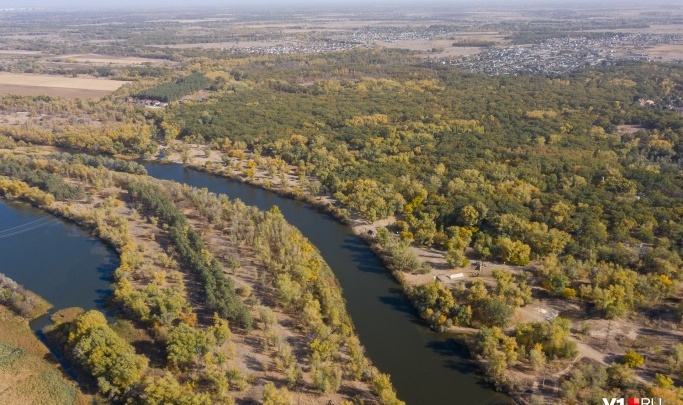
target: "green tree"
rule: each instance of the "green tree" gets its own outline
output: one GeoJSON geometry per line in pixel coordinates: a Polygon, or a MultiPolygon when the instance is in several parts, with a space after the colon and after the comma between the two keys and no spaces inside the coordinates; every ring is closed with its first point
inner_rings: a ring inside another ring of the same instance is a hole
{"type": "Polygon", "coordinates": [[[533,348],[529,352],[529,361],[532,368],[536,371],[538,371],[544,368],[546,364],[546,357],[542,349],[542,345],[540,343],[536,343],[533,348]]]}
{"type": "Polygon", "coordinates": [[[519,241],[514,241],[507,237],[502,237],[497,240],[494,247],[497,258],[505,263],[519,266],[528,264],[530,260],[531,247],[519,241]]]}
{"type": "Polygon", "coordinates": [[[102,393],[109,395],[121,395],[139,384],[144,371],[147,366],[147,358],[136,354],[134,348],[117,335],[107,324],[103,314],[95,310],[91,310],[79,316],[70,326],[68,343],[72,348],[75,357],[92,375],[97,381],[98,387],[102,393]]]}
{"type": "Polygon", "coordinates": [[[379,397],[381,405],[405,405],[403,401],[400,401],[396,396],[396,394],[391,384],[390,378],[388,375],[380,373],[375,373],[372,378],[372,382],[373,392],[379,397]]]}
{"type": "Polygon", "coordinates": [[[179,325],[171,329],[166,340],[166,352],[169,363],[182,368],[188,367],[194,362],[197,357],[202,356],[207,353],[211,345],[207,335],[203,330],[195,329],[184,323],[180,323],[179,325]]]}
{"type": "Polygon", "coordinates": [[[611,387],[618,388],[622,390],[628,390],[634,388],[635,376],[632,368],[626,365],[614,363],[609,366],[607,370],[608,378],[608,382],[611,387]]]}
{"type": "Polygon", "coordinates": [[[510,306],[503,300],[497,297],[491,297],[485,301],[479,310],[475,310],[476,317],[479,321],[491,326],[497,326],[502,327],[508,325],[514,313],[514,308],[510,306]]]}
{"type": "Polygon", "coordinates": [[[624,355],[622,360],[623,364],[631,368],[636,368],[642,366],[644,363],[644,357],[636,352],[632,350],[628,350],[624,355]]]}
{"type": "Polygon", "coordinates": [[[143,396],[145,405],[208,405],[212,403],[211,399],[208,395],[196,393],[179,383],[175,377],[170,372],[165,372],[161,377],[146,377],[143,396]]]}
{"type": "Polygon", "coordinates": [[[291,400],[290,395],[286,387],[281,387],[279,390],[273,383],[269,382],[264,385],[263,396],[263,405],[291,405],[291,400]]]}
{"type": "Polygon", "coordinates": [[[478,222],[480,214],[477,209],[470,205],[466,205],[461,209],[460,213],[459,222],[466,226],[470,227],[471,226],[475,226],[478,222]]]}
{"type": "Polygon", "coordinates": [[[342,373],[340,366],[332,362],[321,362],[312,365],[311,372],[315,388],[323,393],[333,393],[338,391],[341,385],[342,373]]]}

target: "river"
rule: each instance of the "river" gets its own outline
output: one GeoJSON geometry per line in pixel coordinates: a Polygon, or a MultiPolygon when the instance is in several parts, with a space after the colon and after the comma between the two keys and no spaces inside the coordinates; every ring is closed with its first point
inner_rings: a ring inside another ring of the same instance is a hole
{"type": "Polygon", "coordinates": [[[69,307],[81,307],[87,310],[92,309],[104,310],[107,298],[110,294],[110,283],[112,272],[118,267],[119,261],[117,253],[99,240],[89,235],[88,231],[75,224],[58,218],[23,203],[0,200],[0,272],[42,297],[52,304],[53,308],[45,315],[32,321],[29,325],[36,333],[49,323],[49,316],[57,310],[69,307]]]}
{"type": "Polygon", "coordinates": [[[349,313],[369,357],[380,370],[390,374],[399,397],[410,405],[449,405],[458,404],[475,405],[494,404],[507,405],[513,403],[508,397],[494,391],[483,379],[470,359],[467,349],[456,341],[452,335],[433,332],[420,320],[410,303],[403,295],[401,286],[396,282],[378,258],[362,239],[355,235],[350,227],[342,224],[328,214],[320,212],[303,203],[251,185],[171,164],[145,162],[144,165],[150,175],[156,178],[175,181],[229,196],[265,211],[276,204],[287,221],[298,228],[319,250],[341,284],[349,313]]]}
{"type": "MultiPolygon", "coordinates": [[[[401,286],[396,282],[371,249],[349,227],[301,202],[247,184],[175,165],[146,162],[145,166],[152,177],[184,183],[241,200],[262,210],[277,205],[286,219],[300,230],[320,251],[340,282],[351,318],[369,357],[380,370],[390,374],[399,397],[410,405],[494,404],[507,405],[513,403],[508,397],[496,392],[483,381],[464,346],[460,345],[452,335],[435,333],[425,326],[402,293],[401,286]]],[[[53,304],[54,308],[47,315],[32,321],[31,326],[36,332],[49,322],[49,317],[55,310],[76,306],[86,309],[104,309],[106,300],[110,293],[110,276],[119,263],[116,252],[75,224],[61,220],[28,205],[0,200],[0,271],[53,304]]]]}

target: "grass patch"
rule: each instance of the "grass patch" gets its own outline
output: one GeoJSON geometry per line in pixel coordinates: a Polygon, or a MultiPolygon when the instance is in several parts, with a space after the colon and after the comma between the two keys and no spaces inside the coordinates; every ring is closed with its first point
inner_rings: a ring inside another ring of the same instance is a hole
{"type": "Polygon", "coordinates": [[[25,351],[22,349],[14,346],[0,340],[0,369],[7,369],[11,367],[16,361],[20,359],[25,355],[25,351]]]}
{"type": "Polygon", "coordinates": [[[61,368],[48,349],[37,338],[28,326],[28,322],[15,314],[8,308],[0,305],[0,403],[18,405],[36,405],[71,404],[78,405],[92,403],[92,397],[84,395],[80,390],[75,382],[71,380],[63,373],[61,368]]]}

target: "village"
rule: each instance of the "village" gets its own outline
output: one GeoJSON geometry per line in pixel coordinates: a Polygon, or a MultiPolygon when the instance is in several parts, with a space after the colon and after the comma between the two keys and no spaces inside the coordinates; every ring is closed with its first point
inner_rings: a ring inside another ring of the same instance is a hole
{"type": "Polygon", "coordinates": [[[617,33],[596,37],[586,36],[554,38],[536,44],[499,47],[492,47],[479,54],[461,60],[449,62],[451,65],[474,71],[479,71],[493,75],[532,74],[563,74],[583,67],[611,65],[618,60],[650,60],[654,59],[646,49],[665,44],[680,44],[683,39],[678,35],[630,34],[617,33]]]}
{"type": "MultiPolygon", "coordinates": [[[[445,25],[434,24],[427,26],[397,26],[389,25],[365,26],[338,32],[312,28],[306,33],[275,35],[268,40],[236,42],[220,47],[223,51],[239,54],[276,55],[322,53],[364,48],[368,49],[378,46],[417,51],[428,54],[429,61],[493,75],[540,74],[562,74],[586,67],[607,66],[621,60],[656,60],[662,58],[650,50],[665,46],[683,46],[683,36],[676,34],[621,33],[578,33],[563,35],[536,43],[508,45],[494,33],[483,35],[479,40],[469,32],[474,28],[467,24],[445,25]],[[444,52],[446,47],[455,52],[444,52]],[[478,42],[486,46],[477,46],[478,42]]],[[[679,54],[672,59],[683,59],[683,55],[679,54]]]]}

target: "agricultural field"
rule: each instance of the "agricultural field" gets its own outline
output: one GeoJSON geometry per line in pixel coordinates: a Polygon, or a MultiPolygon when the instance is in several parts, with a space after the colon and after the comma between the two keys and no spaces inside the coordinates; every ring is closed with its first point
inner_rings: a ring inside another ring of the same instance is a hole
{"type": "Polygon", "coordinates": [[[152,65],[159,65],[170,62],[164,60],[145,58],[107,55],[93,54],[71,54],[67,55],[61,55],[54,57],[50,57],[45,59],[54,62],[63,62],[75,64],[111,65],[143,65],[147,64],[152,65]]]}
{"type": "Polygon", "coordinates": [[[657,60],[670,61],[683,60],[683,45],[661,45],[648,49],[648,54],[657,60]]]}
{"type": "Polygon", "coordinates": [[[452,40],[444,39],[439,39],[437,40],[419,40],[407,41],[389,42],[385,41],[377,42],[377,45],[387,48],[396,49],[407,49],[420,52],[421,56],[430,57],[449,57],[471,56],[481,52],[481,48],[477,47],[455,47],[452,40]]]}
{"type": "Polygon", "coordinates": [[[55,96],[69,99],[80,98],[101,98],[107,96],[121,87],[127,82],[102,79],[82,78],[76,78],[42,75],[20,74],[0,72],[0,94],[6,94],[26,96],[35,96],[44,95],[55,96]]]}
{"type": "Polygon", "coordinates": [[[32,56],[41,55],[41,52],[37,51],[15,50],[0,50],[0,55],[7,56],[32,56]]]}

